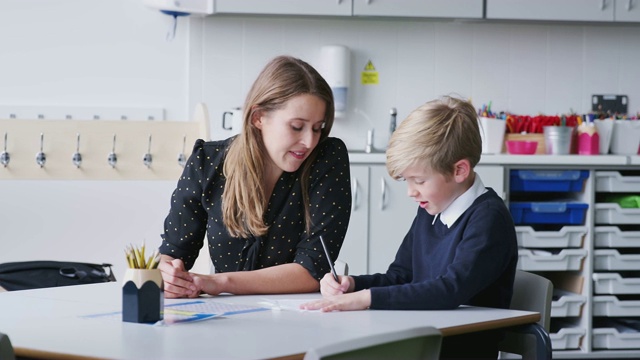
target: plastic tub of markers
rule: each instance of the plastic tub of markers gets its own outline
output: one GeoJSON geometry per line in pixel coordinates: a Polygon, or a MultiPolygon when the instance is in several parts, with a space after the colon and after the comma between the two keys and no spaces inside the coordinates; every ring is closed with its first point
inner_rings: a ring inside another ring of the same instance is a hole
{"type": "Polygon", "coordinates": [[[513,220],[516,225],[527,224],[553,224],[580,225],[584,224],[586,212],[588,208],[588,204],[584,203],[566,202],[510,202],[509,207],[513,220]]]}
{"type": "Polygon", "coordinates": [[[525,191],[534,192],[581,192],[584,188],[585,181],[589,176],[589,170],[511,170],[510,175],[510,190],[513,192],[525,191]]]}

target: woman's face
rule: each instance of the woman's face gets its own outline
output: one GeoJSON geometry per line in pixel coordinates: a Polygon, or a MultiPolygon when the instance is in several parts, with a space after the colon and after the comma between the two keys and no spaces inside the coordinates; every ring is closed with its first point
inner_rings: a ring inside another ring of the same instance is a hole
{"type": "Polygon", "coordinates": [[[253,121],[254,126],[261,130],[262,138],[269,156],[272,162],[272,167],[267,171],[281,173],[282,171],[289,172],[295,172],[318,144],[324,122],[326,104],[322,99],[314,95],[304,94],[295,97],[286,102],[283,108],[269,112],[258,112],[253,121]]]}

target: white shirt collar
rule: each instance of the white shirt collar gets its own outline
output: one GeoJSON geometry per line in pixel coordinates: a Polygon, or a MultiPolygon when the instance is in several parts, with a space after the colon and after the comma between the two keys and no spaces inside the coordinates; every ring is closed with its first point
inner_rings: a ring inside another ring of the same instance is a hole
{"type": "Polygon", "coordinates": [[[464,193],[456,199],[444,210],[439,215],[440,221],[448,227],[450,227],[473,203],[476,199],[487,191],[479,175],[475,172],[475,179],[473,185],[464,193]]]}

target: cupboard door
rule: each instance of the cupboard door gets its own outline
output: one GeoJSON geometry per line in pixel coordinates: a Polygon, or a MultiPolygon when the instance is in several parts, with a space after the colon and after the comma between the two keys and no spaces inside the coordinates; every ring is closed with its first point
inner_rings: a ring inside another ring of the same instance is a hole
{"type": "Polygon", "coordinates": [[[624,22],[640,22],[640,0],[615,0],[615,21],[624,22]]]}
{"type": "Polygon", "coordinates": [[[613,0],[564,0],[560,1],[554,0],[486,0],[486,19],[536,20],[571,21],[602,21],[606,22],[614,20],[614,5],[613,0]]]}
{"type": "Polygon", "coordinates": [[[365,165],[351,165],[350,169],[351,175],[352,199],[352,206],[350,219],[348,229],[338,259],[347,263],[349,268],[349,274],[358,275],[367,273],[368,239],[369,187],[369,166],[365,165]]]}
{"type": "Polygon", "coordinates": [[[477,165],[474,170],[480,177],[485,187],[489,187],[493,189],[496,193],[504,199],[506,199],[504,184],[504,167],[499,165],[477,165]]]}
{"type": "Polygon", "coordinates": [[[483,0],[353,0],[353,15],[358,16],[421,17],[465,18],[472,18],[481,19],[483,16],[483,0]]]}
{"type": "Polygon", "coordinates": [[[339,16],[352,16],[352,0],[215,0],[215,14],[262,14],[285,15],[306,15],[339,16]]]}
{"type": "Polygon", "coordinates": [[[369,273],[385,272],[393,260],[400,245],[411,225],[418,209],[417,203],[407,195],[407,183],[393,179],[388,175],[385,165],[370,166],[370,187],[369,232],[369,273]]]}

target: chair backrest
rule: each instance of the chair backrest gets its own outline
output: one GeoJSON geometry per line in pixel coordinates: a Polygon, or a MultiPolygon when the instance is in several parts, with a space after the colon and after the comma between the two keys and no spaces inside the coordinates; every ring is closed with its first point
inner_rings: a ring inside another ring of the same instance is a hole
{"type": "MultiPolygon", "coordinates": [[[[553,285],[551,281],[546,278],[539,275],[519,270],[517,270],[515,276],[513,294],[510,308],[514,310],[532,311],[539,312],[541,317],[538,323],[545,331],[545,337],[541,338],[538,336],[537,329],[524,326],[507,330],[505,337],[500,343],[498,347],[501,353],[507,353],[516,354],[521,355],[523,360],[532,359],[551,359],[551,347],[548,337],[553,289],[553,285]]],[[[506,357],[501,354],[500,358],[506,357]]]]}
{"type": "Polygon", "coordinates": [[[515,275],[513,295],[511,303],[511,309],[517,310],[532,311],[538,312],[542,315],[539,323],[547,332],[549,331],[551,307],[553,291],[553,285],[550,280],[539,275],[519,270],[517,270],[515,275]]]}
{"type": "Polygon", "coordinates": [[[304,360],[367,359],[422,359],[435,360],[439,358],[442,336],[439,330],[433,327],[419,327],[354,339],[349,341],[344,341],[310,349],[304,356],[304,360]]]}
{"type": "Polygon", "coordinates": [[[0,359],[5,360],[15,360],[15,356],[13,348],[8,336],[4,333],[0,333],[0,359]]]}

